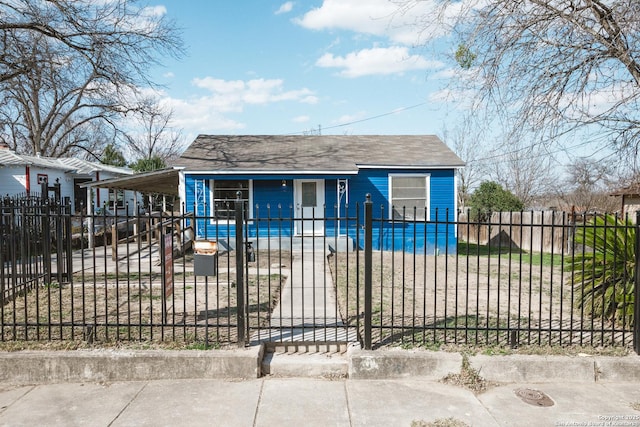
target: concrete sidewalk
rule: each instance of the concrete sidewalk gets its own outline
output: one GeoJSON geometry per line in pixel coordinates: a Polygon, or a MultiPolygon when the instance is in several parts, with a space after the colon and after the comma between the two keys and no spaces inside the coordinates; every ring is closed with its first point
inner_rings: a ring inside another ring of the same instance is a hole
{"type": "Polygon", "coordinates": [[[261,330],[250,338],[252,345],[264,340],[273,341],[296,342],[357,342],[357,335],[356,328],[347,326],[343,323],[338,308],[335,289],[327,258],[328,248],[318,248],[314,250],[294,252],[290,272],[283,287],[280,299],[273,311],[270,321],[271,328],[261,330]]]}
{"type": "Polygon", "coordinates": [[[622,382],[585,384],[580,382],[522,383],[501,384],[477,395],[463,388],[438,382],[415,379],[377,380],[337,380],[272,378],[249,380],[165,380],[134,382],[94,383],[71,383],[32,386],[0,387],[0,426],[275,426],[411,426],[413,422],[432,422],[439,419],[453,418],[470,426],[555,426],[568,425],[613,426],[617,425],[640,426],[640,388],[637,383],[622,382]],[[530,395],[542,391],[553,405],[544,407],[525,402],[516,392],[523,389],[530,395]]]}
{"type": "Polygon", "coordinates": [[[558,426],[563,425],[640,426],[640,357],[568,356],[469,356],[468,364],[488,382],[488,390],[476,395],[457,383],[443,382],[443,378],[461,372],[463,356],[456,353],[397,350],[364,351],[354,347],[337,356],[347,363],[347,376],[332,376],[299,364],[305,362],[317,367],[317,357],[330,358],[330,354],[292,354],[288,360],[296,369],[280,369],[273,375],[260,377],[260,363],[265,348],[250,348],[242,350],[191,351],[117,351],[19,352],[0,354],[0,426],[124,426],[135,425],[172,426],[180,425],[237,426],[301,425],[308,426],[409,426],[415,422],[453,418],[470,426],[558,426]],[[294,373],[289,377],[283,377],[283,372],[294,373]]]}

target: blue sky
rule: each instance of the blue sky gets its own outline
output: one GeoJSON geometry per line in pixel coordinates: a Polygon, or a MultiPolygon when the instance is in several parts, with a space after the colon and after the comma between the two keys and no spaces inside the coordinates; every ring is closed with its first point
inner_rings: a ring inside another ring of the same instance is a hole
{"type": "MultiPolygon", "coordinates": [[[[183,29],[183,37],[187,47],[187,56],[180,60],[163,59],[165,67],[156,71],[155,78],[164,85],[161,95],[163,102],[174,110],[175,126],[182,128],[188,143],[199,133],[222,134],[298,134],[321,127],[323,134],[441,134],[446,122],[454,123],[458,115],[454,106],[443,99],[448,81],[447,50],[453,49],[443,44],[440,52],[428,51],[422,47],[419,30],[410,24],[415,17],[408,14],[394,14],[395,8],[388,0],[300,0],[292,2],[256,0],[160,0],[152,4],[183,29]]],[[[423,12],[416,7],[411,13],[423,12]]]]}

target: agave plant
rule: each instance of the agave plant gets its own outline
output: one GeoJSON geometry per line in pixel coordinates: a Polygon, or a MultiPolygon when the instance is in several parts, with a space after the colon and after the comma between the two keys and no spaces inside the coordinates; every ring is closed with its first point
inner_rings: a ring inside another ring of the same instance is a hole
{"type": "Polygon", "coordinates": [[[575,236],[575,255],[567,259],[566,268],[571,274],[568,279],[574,287],[575,301],[579,309],[597,318],[601,318],[630,327],[633,323],[634,292],[635,242],[635,228],[628,219],[623,220],[613,215],[598,216],[577,228],[575,236]]]}

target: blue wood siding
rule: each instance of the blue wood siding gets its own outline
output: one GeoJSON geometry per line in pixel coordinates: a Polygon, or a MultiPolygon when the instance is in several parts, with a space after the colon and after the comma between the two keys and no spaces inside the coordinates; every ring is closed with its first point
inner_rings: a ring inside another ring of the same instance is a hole
{"type": "MultiPolygon", "coordinates": [[[[456,218],[455,205],[455,171],[451,169],[447,170],[435,170],[429,169],[415,170],[362,169],[358,175],[349,181],[350,205],[348,211],[348,217],[355,217],[357,209],[361,209],[360,217],[363,221],[362,205],[366,194],[370,194],[373,205],[374,228],[373,245],[375,250],[402,250],[432,253],[456,253],[457,243],[454,222],[456,218]],[[390,221],[389,199],[390,195],[389,178],[391,174],[429,174],[429,218],[425,221],[390,221]]],[[[353,221],[349,221],[348,230],[341,230],[357,241],[360,246],[364,244],[362,232],[357,235],[353,221]]]]}
{"type": "MultiPolygon", "coordinates": [[[[405,250],[420,253],[455,253],[457,245],[455,229],[455,170],[408,170],[362,169],[359,174],[348,177],[348,206],[337,206],[337,179],[333,177],[325,178],[325,232],[326,236],[349,235],[362,247],[364,234],[355,224],[356,210],[360,209],[360,221],[364,220],[362,209],[366,194],[371,194],[374,220],[374,250],[405,250]],[[429,218],[425,221],[391,221],[389,209],[389,174],[429,174],[429,218]]],[[[234,225],[226,222],[215,223],[209,216],[209,179],[252,179],[252,218],[248,230],[248,237],[266,237],[271,234],[277,233],[289,238],[293,232],[294,178],[323,178],[319,176],[285,177],[286,186],[282,186],[282,178],[267,177],[199,175],[185,175],[186,210],[206,217],[196,221],[197,236],[221,240],[233,237],[235,233],[234,225]],[[207,193],[204,203],[196,201],[197,187],[202,187],[207,193]],[[268,221],[269,218],[279,218],[275,221],[268,221]]]]}

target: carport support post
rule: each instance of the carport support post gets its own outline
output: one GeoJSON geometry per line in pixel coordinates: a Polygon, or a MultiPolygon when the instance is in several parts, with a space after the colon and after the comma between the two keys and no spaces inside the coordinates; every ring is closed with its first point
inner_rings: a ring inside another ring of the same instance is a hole
{"type": "Polygon", "coordinates": [[[634,304],[633,343],[636,354],[640,355],[640,260],[639,262],[640,254],[640,211],[636,212],[635,235],[635,260],[634,283],[634,298],[633,302],[634,304]]]}
{"type": "Polygon", "coordinates": [[[372,207],[371,194],[367,194],[364,206],[365,235],[364,236],[364,324],[364,347],[367,351],[372,349],[372,233],[372,207]]]}
{"type": "Polygon", "coordinates": [[[241,198],[242,193],[238,190],[235,205],[235,226],[236,240],[235,244],[236,258],[236,273],[237,325],[238,347],[244,348],[245,344],[245,306],[244,283],[244,240],[243,238],[244,204],[241,198]]]}

